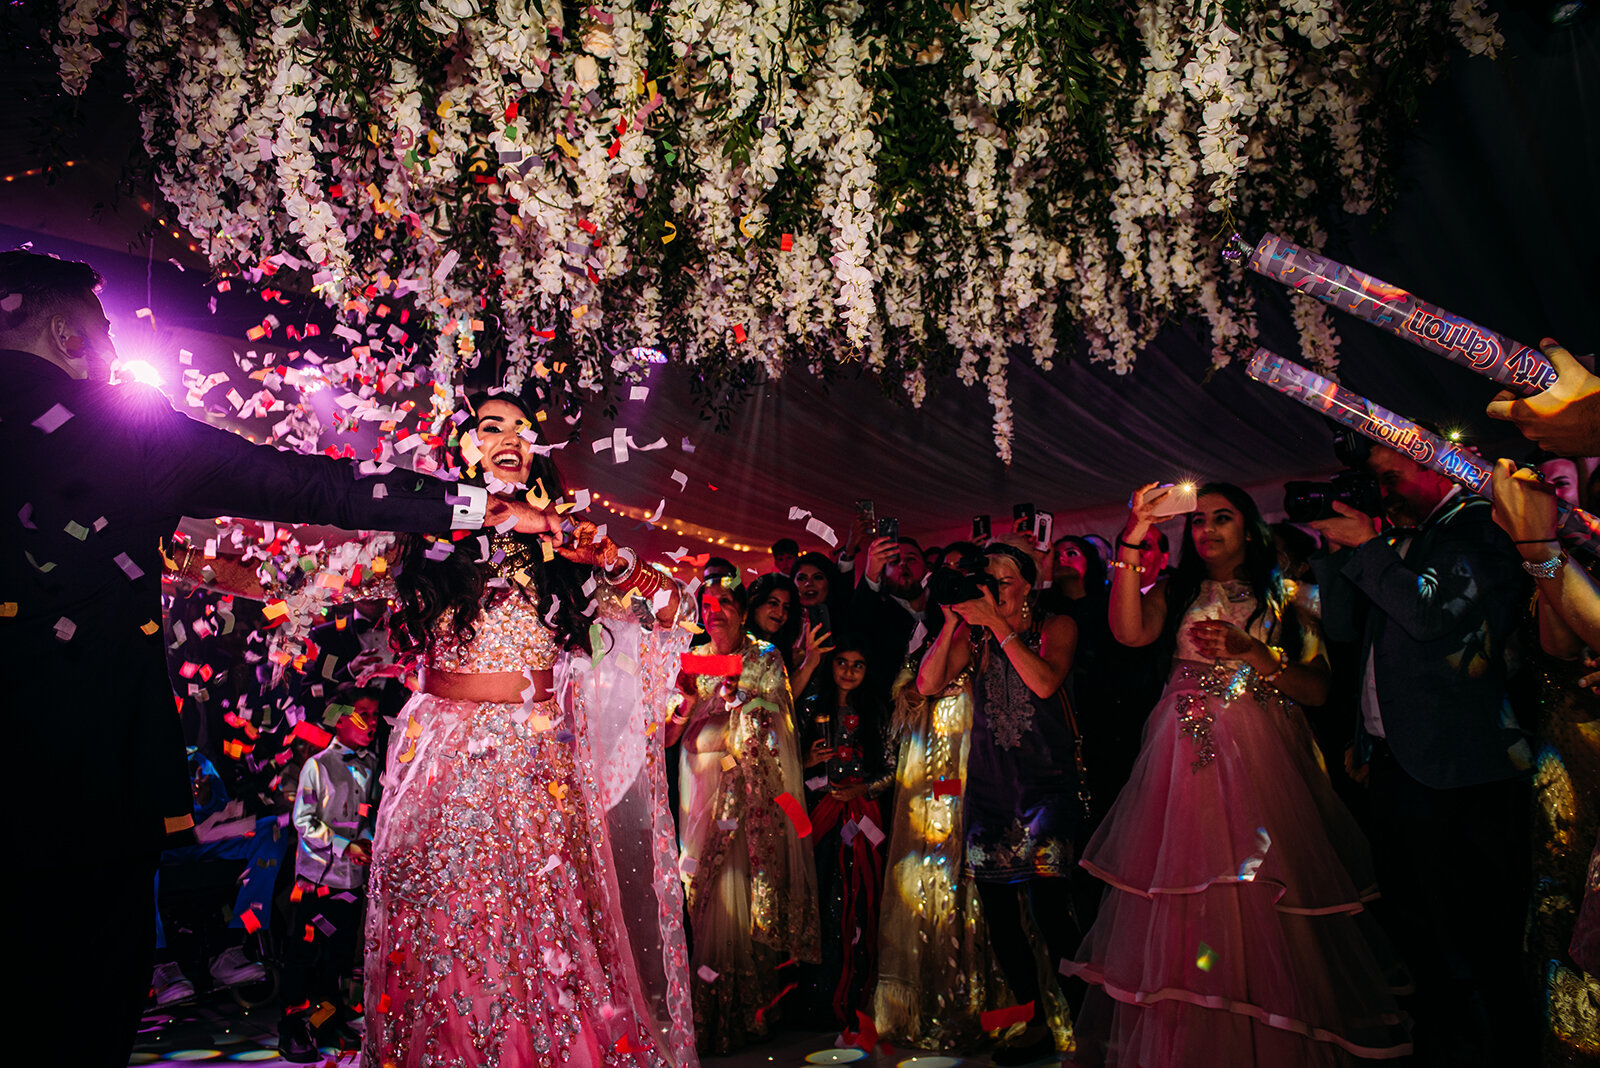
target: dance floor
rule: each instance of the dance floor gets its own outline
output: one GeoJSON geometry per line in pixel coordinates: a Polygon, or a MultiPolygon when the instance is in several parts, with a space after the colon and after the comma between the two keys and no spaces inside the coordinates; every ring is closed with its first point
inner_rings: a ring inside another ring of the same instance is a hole
{"type": "MultiPolygon", "coordinates": [[[[281,1011],[275,1004],[247,1011],[224,996],[214,996],[147,1014],[130,1064],[149,1065],[215,1063],[287,1064],[276,1053],[276,1025],[281,1011]]],[[[705,1058],[706,1068],[804,1068],[808,1065],[853,1063],[864,1068],[958,1068],[962,1066],[988,1066],[991,1062],[985,1054],[965,1058],[900,1049],[888,1051],[881,1047],[868,1054],[858,1049],[836,1049],[833,1045],[837,1035],[785,1030],[763,1043],[727,1057],[705,1058]]],[[[313,1068],[323,1068],[331,1062],[341,1068],[356,1068],[360,1057],[354,1053],[339,1054],[330,1047],[313,1068]]],[[[1055,1064],[1054,1058],[1037,1064],[1055,1064]]],[[[60,1062],[71,1063],[70,1056],[60,1062]]]]}

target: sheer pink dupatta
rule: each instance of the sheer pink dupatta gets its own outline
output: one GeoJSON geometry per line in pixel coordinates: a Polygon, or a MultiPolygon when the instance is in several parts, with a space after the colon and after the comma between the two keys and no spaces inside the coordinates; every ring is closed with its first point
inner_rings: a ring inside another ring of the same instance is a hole
{"type": "Polygon", "coordinates": [[[628,1001],[658,1037],[662,1051],[677,1068],[697,1068],[677,843],[666,780],[663,733],[659,728],[679,670],[679,655],[689,648],[690,634],[681,627],[655,624],[646,610],[634,610],[617,598],[602,596],[603,653],[592,662],[579,656],[566,658],[568,679],[558,681],[558,689],[572,694],[572,712],[587,722],[593,765],[617,881],[607,883],[606,915],[614,917],[618,941],[626,947],[627,974],[619,977],[613,1000],[628,1001]]]}

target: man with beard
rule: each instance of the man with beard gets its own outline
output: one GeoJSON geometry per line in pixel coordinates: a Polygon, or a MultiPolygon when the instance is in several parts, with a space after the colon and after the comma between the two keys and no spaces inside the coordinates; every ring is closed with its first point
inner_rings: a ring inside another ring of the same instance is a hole
{"type": "Polygon", "coordinates": [[[855,589],[851,607],[852,627],[866,646],[870,661],[869,682],[878,697],[887,703],[894,678],[911,651],[928,632],[925,623],[929,600],[924,584],[927,572],[923,553],[915,539],[879,537],[870,543],[862,581],[855,589]]]}
{"type": "Polygon", "coordinates": [[[1378,535],[1373,518],[1338,503],[1339,516],[1313,523],[1341,551],[1314,564],[1321,581],[1324,626],[1331,639],[1360,641],[1359,719],[1345,767],[1371,794],[1371,833],[1386,923],[1417,979],[1417,1054],[1421,1063],[1526,1064],[1533,1055],[1520,985],[1520,936],[1526,897],[1529,745],[1511,710],[1507,689],[1506,643],[1529,599],[1529,581],[1510,538],[1495,525],[1488,500],[1467,495],[1446,478],[1393,449],[1377,446],[1366,460],[1396,531],[1378,535]]]}

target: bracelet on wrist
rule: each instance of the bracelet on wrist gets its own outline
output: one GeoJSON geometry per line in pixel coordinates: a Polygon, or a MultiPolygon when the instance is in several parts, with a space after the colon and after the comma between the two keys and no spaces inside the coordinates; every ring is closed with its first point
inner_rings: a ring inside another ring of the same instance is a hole
{"type": "Polygon", "coordinates": [[[1110,562],[1110,567],[1117,570],[1126,570],[1141,575],[1146,573],[1147,568],[1140,564],[1129,563],[1121,560],[1115,560],[1110,562]]]}
{"type": "Polygon", "coordinates": [[[1138,552],[1143,552],[1143,544],[1130,543],[1124,540],[1120,534],[1116,538],[1116,543],[1119,547],[1129,549],[1138,552]]]}
{"type": "Polygon", "coordinates": [[[1273,656],[1277,666],[1272,672],[1262,675],[1262,679],[1270,684],[1274,684],[1289,666],[1288,660],[1282,648],[1274,646],[1267,646],[1268,652],[1273,656]]]}
{"type": "Polygon", "coordinates": [[[1543,538],[1519,540],[1514,540],[1513,544],[1517,545],[1534,544],[1559,544],[1559,539],[1555,537],[1543,538]]]}
{"type": "Polygon", "coordinates": [[[999,641],[999,649],[1004,650],[1007,644],[1014,640],[1017,636],[1017,632],[1013,631],[1004,638],[999,641]]]}
{"type": "Polygon", "coordinates": [[[1536,579],[1553,579],[1564,566],[1568,558],[1566,551],[1558,549],[1557,555],[1545,561],[1535,562],[1525,560],[1520,563],[1525,571],[1536,579]]]}

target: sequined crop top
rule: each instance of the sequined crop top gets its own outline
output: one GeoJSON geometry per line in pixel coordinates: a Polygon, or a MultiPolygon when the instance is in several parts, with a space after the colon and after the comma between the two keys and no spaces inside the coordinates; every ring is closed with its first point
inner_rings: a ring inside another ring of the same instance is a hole
{"type": "Polygon", "coordinates": [[[442,671],[466,674],[549,670],[555,666],[559,651],[555,634],[539,618],[536,605],[532,599],[512,595],[483,610],[473,624],[474,639],[461,645],[454,641],[453,612],[446,612],[440,619],[429,658],[429,666],[442,671]]]}
{"type": "MultiPolygon", "coordinates": [[[[1212,659],[1198,650],[1189,634],[1189,625],[1199,620],[1218,619],[1229,621],[1243,628],[1256,607],[1256,602],[1248,582],[1236,580],[1222,582],[1207,580],[1202,582],[1198,596],[1185,613],[1178,629],[1176,659],[1209,663],[1212,659]]],[[[1275,621],[1269,612],[1263,612],[1247,629],[1252,636],[1268,643],[1271,626],[1275,621]]]]}

